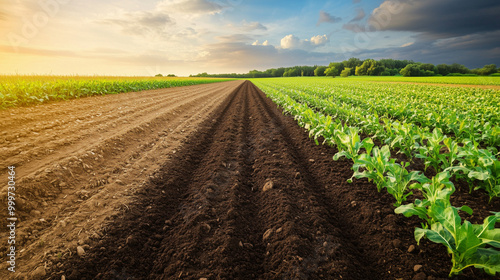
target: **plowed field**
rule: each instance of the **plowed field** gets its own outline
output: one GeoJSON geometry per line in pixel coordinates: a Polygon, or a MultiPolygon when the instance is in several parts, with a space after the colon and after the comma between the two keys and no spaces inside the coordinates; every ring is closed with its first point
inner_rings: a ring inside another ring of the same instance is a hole
{"type": "MultiPolygon", "coordinates": [[[[222,83],[86,99],[0,112],[2,132],[1,170],[6,170],[6,165],[17,165],[21,197],[20,257],[18,277],[48,279],[99,279],[444,279],[448,276],[450,260],[444,247],[425,241],[417,247],[412,232],[420,221],[394,214],[390,195],[377,192],[373,185],[361,179],[349,185],[346,180],[352,176],[351,162],[331,160],[337,149],[315,145],[291,117],[283,115],[276,105],[250,82],[235,81],[222,83]],[[77,253],[78,246],[86,252],[77,253]]],[[[469,268],[459,279],[493,279],[469,268]]],[[[0,275],[10,276],[4,267],[0,275]]]]}

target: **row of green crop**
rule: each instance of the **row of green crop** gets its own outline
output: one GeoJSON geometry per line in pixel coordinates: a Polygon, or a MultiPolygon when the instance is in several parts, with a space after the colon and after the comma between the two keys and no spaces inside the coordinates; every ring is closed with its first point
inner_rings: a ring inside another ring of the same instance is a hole
{"type": "Polygon", "coordinates": [[[52,101],[64,100],[99,95],[115,94],[120,93],[174,87],[185,86],[199,84],[219,82],[227,80],[219,79],[199,79],[195,78],[189,79],[165,79],[151,78],[147,79],[143,78],[101,78],[97,77],[89,78],[49,78],[45,77],[39,78],[27,78],[5,77],[0,77],[0,109],[12,107],[23,106],[52,101]]]}
{"type": "Polygon", "coordinates": [[[453,134],[457,141],[468,139],[493,147],[500,145],[500,96],[499,91],[464,88],[448,88],[425,86],[394,85],[389,87],[371,83],[353,83],[335,82],[323,79],[305,79],[285,80],[274,79],[266,82],[265,84],[297,90],[324,99],[328,98],[333,102],[340,104],[345,103],[363,109],[371,114],[375,113],[380,116],[416,124],[430,129],[439,128],[446,134],[453,134]]]}
{"type": "Polygon", "coordinates": [[[365,81],[388,82],[396,82],[419,83],[426,83],[449,84],[456,84],[479,85],[500,85],[500,77],[496,76],[485,76],[471,77],[447,76],[441,77],[437,76],[425,77],[413,77],[391,76],[352,76],[346,79],[358,81],[365,81]]]}
{"type": "MultiPolygon", "coordinates": [[[[423,159],[426,169],[431,165],[437,173],[445,170],[451,172],[458,178],[463,179],[469,184],[470,190],[477,189],[484,189],[491,198],[500,196],[500,162],[495,155],[498,151],[494,146],[487,149],[480,149],[477,142],[465,139],[460,142],[456,139],[450,138],[443,134],[441,130],[436,128],[432,132],[427,128],[423,128],[410,123],[397,121],[386,118],[380,118],[376,113],[372,114],[358,107],[343,103],[338,105],[333,98],[325,99],[293,89],[276,87],[276,85],[263,84],[259,81],[255,81],[265,90],[279,90],[284,92],[295,101],[299,102],[351,125],[355,125],[360,128],[362,133],[370,135],[381,142],[389,145],[391,149],[396,149],[401,153],[405,154],[410,161],[415,157],[423,159]]],[[[323,132],[319,130],[318,135],[323,132]]]]}
{"type": "Polygon", "coordinates": [[[354,163],[353,168],[355,178],[367,178],[375,183],[379,191],[386,189],[395,199],[396,213],[403,214],[408,217],[415,215],[423,219],[423,228],[415,228],[415,238],[418,243],[425,236],[431,241],[445,245],[452,257],[452,267],[449,275],[457,274],[466,268],[472,266],[484,270],[488,273],[493,275],[500,271],[500,240],[500,229],[494,227],[500,218],[500,213],[495,213],[484,220],[483,224],[472,224],[459,216],[458,211],[462,210],[472,215],[472,209],[466,206],[457,207],[451,206],[450,199],[455,190],[453,183],[449,181],[450,177],[449,171],[444,171],[429,179],[419,171],[407,171],[408,163],[397,163],[395,159],[391,158],[389,146],[385,145],[380,148],[375,146],[371,138],[361,139],[359,127],[350,126],[335,116],[325,115],[312,109],[305,103],[296,100],[290,96],[290,92],[266,86],[265,82],[259,81],[254,81],[270,98],[287,112],[293,115],[300,125],[309,130],[310,136],[317,140],[320,136],[324,138],[324,143],[336,146],[339,151],[334,158],[336,160],[343,156],[352,159],[354,163]],[[401,205],[412,192],[410,190],[419,190],[425,198],[406,205],[401,205]]]}

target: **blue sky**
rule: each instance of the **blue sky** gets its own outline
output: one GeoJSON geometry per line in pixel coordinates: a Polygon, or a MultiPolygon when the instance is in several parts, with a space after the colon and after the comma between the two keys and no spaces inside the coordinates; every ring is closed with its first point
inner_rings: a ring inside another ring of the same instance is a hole
{"type": "Polygon", "coordinates": [[[247,72],[254,69],[263,70],[273,67],[301,65],[323,65],[351,57],[380,59],[385,58],[406,59],[437,64],[458,62],[469,67],[481,67],[492,62],[500,66],[500,1],[494,0],[359,0],[303,1],[219,0],[89,0],[85,1],[69,0],[0,0],[0,73],[45,74],[153,75],[158,73],[184,75],[200,73],[247,72]]]}

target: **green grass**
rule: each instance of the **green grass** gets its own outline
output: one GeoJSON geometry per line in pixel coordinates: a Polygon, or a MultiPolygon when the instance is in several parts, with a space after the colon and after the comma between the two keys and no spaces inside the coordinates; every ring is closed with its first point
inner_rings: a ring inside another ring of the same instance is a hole
{"type": "Polygon", "coordinates": [[[0,76],[0,109],[22,106],[27,106],[52,101],[57,101],[99,95],[116,94],[120,93],[174,87],[211,83],[232,80],[234,79],[195,78],[145,77],[124,77],[102,76],[19,76],[0,76]]]}

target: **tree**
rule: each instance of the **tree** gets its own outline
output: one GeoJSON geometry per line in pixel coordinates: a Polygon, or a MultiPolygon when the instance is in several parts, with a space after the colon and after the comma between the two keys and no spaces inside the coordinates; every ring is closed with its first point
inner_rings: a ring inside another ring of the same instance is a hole
{"type": "Polygon", "coordinates": [[[372,76],[377,76],[381,74],[385,69],[385,67],[383,66],[378,62],[372,59],[366,59],[361,66],[357,66],[356,69],[355,74],[359,76],[369,75],[372,76]]]}
{"type": "Polygon", "coordinates": [[[317,76],[325,76],[325,70],[328,68],[325,66],[318,66],[314,71],[314,75],[317,76]]]}
{"type": "Polygon", "coordinates": [[[445,76],[449,74],[450,72],[450,66],[445,64],[440,64],[436,66],[437,68],[437,73],[435,74],[439,74],[445,76]]]}
{"type": "Polygon", "coordinates": [[[280,68],[276,69],[272,69],[271,72],[271,76],[274,77],[283,77],[285,70],[285,68],[280,68]]]}
{"type": "Polygon", "coordinates": [[[348,77],[351,73],[351,68],[344,68],[344,71],[343,69],[340,75],[342,77],[348,77]]]}
{"type": "Polygon", "coordinates": [[[480,75],[490,75],[497,72],[495,64],[489,64],[491,65],[486,65],[482,68],[478,69],[477,73],[480,75]]]}
{"type": "Polygon", "coordinates": [[[439,72],[438,71],[436,67],[433,64],[427,63],[423,64],[420,64],[419,68],[425,71],[431,71],[435,73],[439,72]]]}
{"type": "Polygon", "coordinates": [[[329,68],[333,68],[337,71],[334,74],[334,76],[336,76],[340,75],[340,73],[344,68],[344,64],[341,62],[331,62],[328,67],[329,68]]]}
{"type": "Polygon", "coordinates": [[[408,65],[400,71],[400,74],[404,76],[404,77],[417,76],[421,76],[422,74],[421,70],[418,64],[410,64],[408,65]]]}
{"type": "Polygon", "coordinates": [[[369,69],[368,63],[364,63],[360,66],[356,66],[355,75],[358,76],[362,76],[367,75],[368,67],[369,69]]]}
{"type": "Polygon", "coordinates": [[[458,73],[463,74],[467,74],[471,71],[468,68],[463,65],[457,63],[453,63],[450,67],[450,73],[458,73]]]}
{"type": "Polygon", "coordinates": [[[301,74],[301,72],[299,68],[297,67],[292,67],[294,68],[289,68],[284,72],[283,77],[291,77],[300,76],[301,74]]]}
{"type": "Polygon", "coordinates": [[[163,75],[161,74],[156,74],[155,77],[163,77],[163,75]]]}
{"type": "Polygon", "coordinates": [[[425,70],[430,68],[430,66],[429,65],[414,63],[416,64],[410,64],[408,65],[400,71],[400,74],[406,77],[413,76],[431,76],[435,75],[435,72],[430,70],[425,70]],[[422,65],[424,65],[425,69],[422,69],[422,65]]]}
{"type": "Polygon", "coordinates": [[[350,58],[347,60],[342,62],[344,66],[344,67],[354,69],[358,66],[361,66],[363,63],[364,62],[357,58],[350,58]]]}
{"type": "Polygon", "coordinates": [[[335,77],[337,73],[337,69],[334,67],[330,67],[326,69],[324,73],[325,73],[326,76],[330,76],[335,77]]]}

